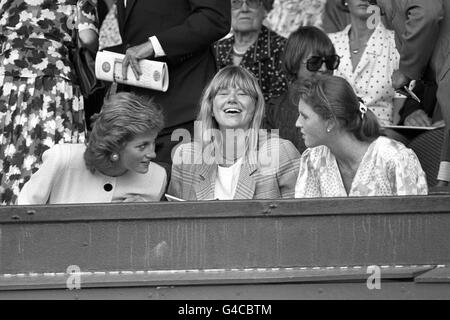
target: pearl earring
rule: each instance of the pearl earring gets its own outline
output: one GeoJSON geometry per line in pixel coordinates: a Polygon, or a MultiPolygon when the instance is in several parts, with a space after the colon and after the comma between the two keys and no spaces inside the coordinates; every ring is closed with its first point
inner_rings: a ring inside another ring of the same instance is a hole
{"type": "Polygon", "coordinates": [[[113,153],[110,158],[112,162],[115,162],[119,160],[119,155],[117,153],[113,153]]]}
{"type": "Polygon", "coordinates": [[[328,132],[326,133],[328,133],[332,132],[331,131],[330,127],[329,129],[328,127],[326,131],[328,132]]]}

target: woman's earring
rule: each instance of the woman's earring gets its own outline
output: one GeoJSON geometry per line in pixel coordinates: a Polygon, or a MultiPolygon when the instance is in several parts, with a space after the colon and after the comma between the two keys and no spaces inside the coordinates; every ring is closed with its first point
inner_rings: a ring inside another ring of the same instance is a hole
{"type": "Polygon", "coordinates": [[[330,130],[332,129],[328,128],[326,129],[327,133],[330,133],[332,131],[330,130]]]}
{"type": "Polygon", "coordinates": [[[344,6],[346,6],[347,8],[348,4],[347,2],[346,2],[344,2],[344,6]]]}
{"type": "Polygon", "coordinates": [[[117,153],[113,153],[110,157],[111,161],[114,162],[118,161],[119,159],[119,155],[117,153]]]}

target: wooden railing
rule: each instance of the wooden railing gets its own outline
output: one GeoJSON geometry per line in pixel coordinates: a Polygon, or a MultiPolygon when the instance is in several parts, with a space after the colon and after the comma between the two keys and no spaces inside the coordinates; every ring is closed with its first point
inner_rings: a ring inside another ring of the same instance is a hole
{"type": "Polygon", "coordinates": [[[81,272],[83,287],[93,288],[173,285],[279,283],[334,281],[361,281],[368,278],[367,267],[373,265],[381,267],[384,279],[415,278],[428,272],[440,272],[440,280],[450,279],[450,273],[447,267],[450,263],[450,195],[430,195],[432,196],[291,200],[269,201],[226,201],[81,205],[13,206],[0,208],[0,291],[56,288],[65,290],[69,266],[76,266],[81,272]]]}

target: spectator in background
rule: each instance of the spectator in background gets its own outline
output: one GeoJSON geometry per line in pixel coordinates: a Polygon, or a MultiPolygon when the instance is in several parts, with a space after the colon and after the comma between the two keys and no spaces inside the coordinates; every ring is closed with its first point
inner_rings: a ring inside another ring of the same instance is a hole
{"type": "MultiPolygon", "coordinates": [[[[379,5],[395,31],[395,39],[400,55],[400,62],[399,69],[393,75],[393,88],[399,88],[409,84],[411,80],[423,80],[437,83],[436,99],[437,97],[437,104],[441,111],[446,125],[444,142],[441,155],[441,161],[438,176],[438,186],[447,186],[450,180],[450,69],[450,2],[446,0],[381,0],[375,1],[379,5]]],[[[423,118],[423,113],[417,115],[423,118]]]]}
{"type": "Polygon", "coordinates": [[[278,96],[287,89],[287,84],[285,76],[281,69],[282,59],[282,54],[286,39],[278,35],[261,24],[266,15],[272,8],[273,0],[231,0],[231,9],[233,36],[229,38],[221,40],[215,44],[215,51],[217,64],[219,69],[229,65],[241,66],[252,72],[257,78],[263,92],[264,97],[266,101],[273,97],[278,96]]]}
{"type": "Polygon", "coordinates": [[[70,49],[77,45],[72,36],[74,27],[79,28],[79,36],[81,44],[96,52],[98,43],[98,25],[95,0],[47,1],[44,8],[41,1],[12,0],[1,2],[0,7],[0,142],[0,204],[14,204],[23,185],[40,166],[42,153],[57,143],[84,143],[86,134],[83,97],[77,84],[72,62],[69,56],[70,49]]]}
{"type": "Polygon", "coordinates": [[[108,49],[109,47],[113,47],[121,44],[122,40],[121,40],[117,17],[117,6],[114,0],[99,0],[98,5],[99,17],[101,28],[100,26],[99,41],[99,50],[108,49]]]}
{"type": "Polygon", "coordinates": [[[322,27],[322,17],[326,0],[274,0],[273,9],[268,15],[264,23],[268,28],[281,35],[287,38],[293,32],[302,26],[314,26],[320,28],[322,27]]]}
{"type": "Polygon", "coordinates": [[[387,30],[381,22],[376,25],[370,26],[368,20],[372,13],[366,11],[369,5],[368,0],[342,0],[343,4],[350,13],[351,23],[340,32],[329,34],[337,53],[341,57],[341,62],[334,75],[344,77],[352,86],[357,94],[372,111],[376,115],[382,126],[395,124],[398,120],[398,113],[406,98],[395,92],[392,83],[391,77],[398,68],[400,57],[396,47],[393,31],[387,30]]]}
{"type": "Polygon", "coordinates": [[[160,108],[153,103],[130,93],[120,93],[110,97],[105,103],[95,122],[87,144],[63,144],[57,145],[46,151],[43,156],[43,164],[25,185],[18,198],[18,205],[37,204],[94,203],[144,201],[159,201],[164,193],[167,182],[166,174],[164,169],[151,161],[155,156],[155,140],[158,133],[163,127],[163,117],[160,108]]]}
{"type": "Polygon", "coordinates": [[[380,128],[375,115],[359,100],[351,86],[344,78],[330,75],[317,75],[309,79],[301,79],[296,82],[292,90],[294,98],[298,102],[299,114],[297,125],[301,130],[303,138],[308,149],[303,153],[300,162],[300,171],[295,190],[295,198],[312,197],[380,196],[403,195],[426,195],[428,190],[425,174],[415,153],[401,143],[386,137],[380,137],[380,128]]]}
{"type": "Polygon", "coordinates": [[[172,132],[177,128],[182,128],[188,131],[193,135],[193,126],[197,111],[198,103],[203,89],[213,76],[216,71],[215,61],[212,49],[212,44],[227,34],[230,29],[230,2],[225,0],[117,0],[119,26],[123,44],[117,49],[125,55],[122,65],[124,77],[130,67],[138,78],[141,72],[138,61],[142,59],[153,59],[167,62],[169,73],[169,87],[167,92],[162,92],[134,87],[124,86],[119,86],[119,91],[130,91],[154,97],[155,101],[162,106],[166,121],[166,126],[160,133],[157,139],[157,145],[158,151],[156,161],[165,163],[170,170],[172,148],[179,142],[171,140],[172,132]]]}
{"type": "Polygon", "coordinates": [[[437,87],[434,82],[417,81],[413,90],[413,91],[420,100],[419,102],[409,97],[406,99],[405,103],[399,113],[400,117],[399,121],[399,125],[412,126],[420,126],[427,127],[432,126],[437,122],[443,120],[439,108],[436,108],[436,93],[437,87]]]}
{"type": "MultiPolygon", "coordinates": [[[[98,0],[97,6],[99,19],[99,50],[111,50],[110,48],[121,44],[121,40],[117,18],[117,8],[114,0],[98,0]]],[[[91,130],[92,125],[91,116],[100,112],[105,97],[108,91],[108,85],[104,82],[99,80],[99,84],[96,91],[94,92],[85,99],[85,113],[87,129],[91,130]]]]}
{"type": "MultiPolygon", "coordinates": [[[[349,11],[345,7],[345,3],[341,0],[326,0],[326,2],[322,18],[322,29],[327,33],[334,33],[342,30],[351,23],[349,11]]],[[[392,30],[392,27],[390,23],[386,18],[385,15],[381,14],[381,20],[387,29],[392,30]]]]}
{"type": "MultiPolygon", "coordinates": [[[[299,28],[289,36],[286,46],[283,61],[283,68],[290,84],[302,77],[309,77],[317,73],[325,73],[332,74],[334,70],[338,68],[340,61],[339,56],[337,56],[332,42],[324,32],[317,28],[312,26],[305,26],[299,28]]],[[[290,98],[288,90],[279,97],[271,99],[266,106],[265,127],[269,129],[279,129],[280,137],[291,141],[301,153],[306,149],[303,140],[299,138],[299,132],[295,125],[298,117],[298,106],[294,104],[290,98]]]]}
{"type": "Polygon", "coordinates": [[[326,0],[326,2],[322,18],[322,22],[323,30],[327,33],[334,33],[342,30],[351,23],[349,11],[345,10],[345,6],[343,5],[341,0],[326,0]]]}

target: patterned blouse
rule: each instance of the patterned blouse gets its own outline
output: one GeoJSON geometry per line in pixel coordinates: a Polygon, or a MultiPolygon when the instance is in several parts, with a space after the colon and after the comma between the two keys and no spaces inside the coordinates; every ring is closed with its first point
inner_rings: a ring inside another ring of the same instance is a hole
{"type": "Polygon", "coordinates": [[[71,28],[76,24],[77,2],[78,4],[80,20],[78,24],[79,30],[91,29],[97,32],[98,28],[98,22],[96,14],[96,0],[12,0],[0,2],[0,75],[30,78],[41,76],[58,76],[68,79],[72,79],[72,70],[68,52],[72,45],[72,33],[71,28]]]}
{"type": "MultiPolygon", "coordinates": [[[[287,90],[287,81],[284,73],[281,68],[282,64],[282,57],[284,49],[287,40],[263,26],[256,41],[246,52],[240,64],[240,65],[253,73],[258,79],[266,102],[273,97],[277,97],[287,90]]],[[[229,65],[233,65],[233,57],[232,53],[234,41],[234,36],[215,42],[215,50],[216,62],[219,69],[229,65]]]]}
{"type": "MultiPolygon", "coordinates": [[[[362,160],[354,178],[348,196],[383,196],[406,195],[426,195],[428,191],[425,174],[416,155],[413,151],[397,141],[384,137],[380,137],[371,143],[362,160]]],[[[295,190],[295,198],[328,197],[346,197],[347,193],[342,180],[335,157],[325,145],[305,150],[300,161],[300,171],[295,190]]]]}

